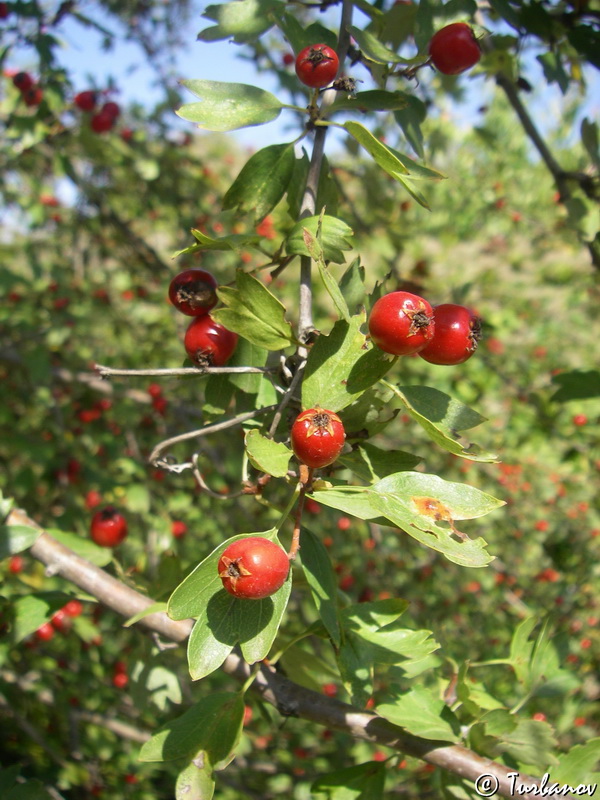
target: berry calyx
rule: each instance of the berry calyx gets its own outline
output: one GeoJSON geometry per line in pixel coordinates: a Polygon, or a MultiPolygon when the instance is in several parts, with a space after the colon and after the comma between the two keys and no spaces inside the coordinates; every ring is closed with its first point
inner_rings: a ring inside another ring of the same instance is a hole
{"type": "Polygon", "coordinates": [[[237,334],[229,330],[212,319],[209,314],[194,318],[188,327],[184,339],[184,345],[188,356],[193,362],[202,367],[221,366],[225,364],[234,352],[238,338],[237,334]]]}
{"type": "Polygon", "coordinates": [[[374,343],[382,350],[393,355],[407,355],[419,352],[432,340],[434,333],[434,321],[432,306],[421,297],[404,291],[396,291],[383,296],[373,306],[368,323],[370,335],[374,343]]]}
{"type": "Polygon", "coordinates": [[[176,309],[187,316],[201,316],[207,314],[216,304],[218,299],[216,294],[217,280],[208,272],[201,269],[187,269],[175,276],[170,283],[168,293],[170,301],[176,309]]]}
{"type": "Polygon", "coordinates": [[[74,103],[81,111],[88,112],[93,111],[96,106],[97,100],[97,93],[92,90],[88,90],[78,93],[74,98],[74,103]]]}
{"type": "Polygon", "coordinates": [[[107,506],[94,514],[91,524],[91,539],[98,545],[104,547],[114,547],[121,543],[126,537],[128,532],[127,521],[119,511],[112,506],[107,506]]]}
{"type": "Polygon", "coordinates": [[[23,93],[31,89],[34,85],[34,81],[30,74],[24,71],[21,71],[14,75],[12,80],[13,84],[17,89],[23,93]]]}
{"type": "Polygon", "coordinates": [[[322,88],[333,82],[339,67],[339,59],[335,51],[324,43],[307,46],[297,55],[295,65],[296,74],[301,82],[312,88],[322,88]]]}
{"type": "Polygon", "coordinates": [[[469,24],[458,22],[446,26],[435,33],[429,43],[429,54],[432,62],[439,71],[447,75],[455,75],[463,72],[475,65],[481,58],[481,48],[469,24]]]}
{"type": "Polygon", "coordinates": [[[270,596],[280,589],[287,578],[290,566],[288,556],[279,545],[263,537],[249,537],[234,542],[225,549],[218,562],[218,574],[226,591],[236,597],[246,599],[260,599],[270,596]]]}
{"type": "Polygon", "coordinates": [[[342,421],[336,413],[320,408],[314,408],[302,412],[293,423],[291,430],[291,442],[293,451],[300,462],[311,468],[318,468],[330,465],[336,460],[343,448],[345,440],[345,431],[342,421]]]}
{"type": "Polygon", "coordinates": [[[432,340],[417,354],[430,363],[441,365],[456,365],[464,362],[470,358],[476,350],[481,334],[481,320],[471,309],[457,304],[441,304],[433,308],[433,313],[435,329],[432,340]]]}

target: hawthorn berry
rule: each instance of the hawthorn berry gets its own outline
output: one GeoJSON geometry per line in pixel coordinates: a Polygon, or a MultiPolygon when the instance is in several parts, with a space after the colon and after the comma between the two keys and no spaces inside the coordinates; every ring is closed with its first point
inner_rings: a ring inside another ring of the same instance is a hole
{"type": "Polygon", "coordinates": [[[180,538],[186,534],[187,530],[187,526],[185,522],[178,520],[173,520],[171,525],[171,529],[172,535],[176,538],[180,538]]]}
{"type": "Polygon", "coordinates": [[[579,427],[587,425],[588,420],[587,416],[583,414],[577,414],[572,417],[572,421],[574,425],[579,427]]]}
{"type": "Polygon", "coordinates": [[[8,18],[10,11],[8,4],[5,2],[0,2],[0,20],[4,20],[8,18]]]}
{"type": "Polygon", "coordinates": [[[151,383],[147,388],[147,392],[151,398],[156,398],[162,396],[162,388],[159,384],[155,383],[151,383]]]}
{"type": "Polygon", "coordinates": [[[421,297],[404,291],[395,291],[381,297],[372,308],[368,324],[371,337],[374,343],[385,352],[398,356],[416,353],[425,348],[434,336],[434,320],[432,306],[421,297]]]}
{"type": "Polygon", "coordinates": [[[24,561],[23,557],[19,555],[13,555],[9,561],[9,565],[8,569],[11,574],[17,574],[21,573],[23,569],[24,561]]]}
{"type": "Polygon", "coordinates": [[[121,112],[120,106],[116,102],[112,101],[108,101],[102,105],[100,109],[100,113],[110,117],[115,121],[117,119],[121,112]]]}
{"type": "Polygon", "coordinates": [[[448,75],[455,75],[461,73],[475,65],[481,58],[481,48],[470,26],[465,23],[458,22],[447,25],[436,32],[431,39],[429,45],[429,54],[434,65],[441,73],[448,75]]]}
{"type": "Polygon", "coordinates": [[[78,599],[73,599],[66,603],[62,610],[64,611],[66,615],[73,618],[77,617],[81,615],[83,611],[83,605],[78,599]]]}
{"type": "Polygon", "coordinates": [[[53,637],[55,633],[55,629],[50,622],[46,622],[37,629],[35,633],[36,638],[41,641],[50,641],[53,637]]]}
{"type": "Polygon", "coordinates": [[[97,100],[97,93],[92,90],[88,90],[78,93],[74,98],[74,103],[81,111],[88,112],[93,111],[96,106],[97,100]]]}
{"type": "Polygon", "coordinates": [[[109,114],[100,112],[93,115],[90,121],[90,128],[96,133],[103,133],[112,129],[115,122],[115,118],[109,114]]]}
{"type": "Polygon", "coordinates": [[[91,524],[91,539],[98,545],[104,547],[113,547],[119,544],[126,538],[128,531],[128,525],[126,520],[120,512],[112,506],[107,506],[94,514],[91,524]]]}
{"type": "Polygon", "coordinates": [[[345,431],[342,421],[336,413],[320,408],[312,408],[301,413],[294,422],[291,429],[291,442],[293,451],[300,462],[311,468],[318,468],[327,466],[335,461],[343,448],[345,439],[345,431]]]}
{"type": "Polygon", "coordinates": [[[17,89],[23,93],[31,89],[34,85],[34,80],[28,72],[22,71],[14,75],[12,80],[13,84],[17,89]]]}
{"type": "Polygon", "coordinates": [[[337,73],[339,65],[339,61],[336,51],[325,44],[308,45],[297,55],[295,65],[296,74],[302,83],[312,88],[323,88],[333,81],[337,73]]]}
{"type": "Polygon", "coordinates": [[[118,672],[112,676],[112,683],[114,687],[120,689],[124,689],[128,685],[129,679],[127,674],[123,672],[118,672]]]}
{"type": "Polygon", "coordinates": [[[236,347],[238,338],[237,334],[229,330],[212,319],[209,314],[194,318],[188,327],[184,339],[184,345],[189,358],[200,366],[221,366],[225,364],[233,353],[236,347]]]}
{"type": "Polygon", "coordinates": [[[213,276],[205,270],[192,268],[183,271],[173,278],[169,286],[168,294],[171,302],[176,309],[187,316],[201,316],[207,314],[216,304],[218,299],[216,293],[217,282],[213,276]]]}
{"type": "Polygon", "coordinates": [[[225,549],[218,562],[218,574],[226,591],[238,598],[251,599],[260,599],[268,597],[280,589],[287,578],[290,566],[287,554],[279,545],[263,537],[249,537],[234,542],[225,549]]]}
{"type": "Polygon", "coordinates": [[[432,340],[417,354],[422,358],[430,363],[441,365],[454,365],[462,363],[469,359],[476,350],[481,334],[481,320],[473,311],[466,307],[455,304],[441,304],[433,307],[434,333],[432,340]]]}
{"type": "Polygon", "coordinates": [[[43,90],[37,86],[33,86],[33,87],[22,93],[23,100],[26,106],[30,107],[39,106],[43,99],[43,90]]]}

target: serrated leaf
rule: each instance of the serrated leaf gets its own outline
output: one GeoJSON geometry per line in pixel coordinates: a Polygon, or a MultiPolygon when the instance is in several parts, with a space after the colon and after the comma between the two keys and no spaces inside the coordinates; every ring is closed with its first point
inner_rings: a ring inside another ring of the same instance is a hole
{"type": "Polygon", "coordinates": [[[373,692],[373,663],[362,641],[351,633],[346,633],[337,652],[337,661],[344,687],[350,696],[352,704],[361,708],[365,706],[373,692]]]}
{"type": "Polygon", "coordinates": [[[32,546],[42,533],[40,529],[25,525],[0,525],[0,560],[4,559],[14,554],[22,552],[32,546]]]}
{"type": "Polygon", "coordinates": [[[309,232],[312,237],[316,239],[319,226],[321,230],[321,243],[324,260],[342,264],[345,260],[342,251],[352,249],[350,238],[353,234],[351,228],[344,222],[335,217],[324,215],[309,217],[298,221],[292,228],[286,239],[286,252],[291,255],[311,256],[305,240],[305,229],[309,232]]]}
{"type": "Polygon", "coordinates": [[[351,323],[350,313],[343,295],[337,281],[330,272],[325,264],[323,251],[320,241],[320,231],[318,228],[318,235],[315,239],[307,228],[304,231],[304,241],[311,257],[316,264],[322,281],[336,308],[340,316],[347,322],[351,323]]]}
{"type": "Polygon", "coordinates": [[[223,202],[223,209],[236,209],[241,213],[250,213],[255,222],[263,219],[279,202],[288,188],[294,168],[295,160],[293,143],[292,144],[271,145],[260,150],[250,158],[226,193],[223,202]]]}
{"type": "Polygon", "coordinates": [[[295,53],[299,53],[305,47],[314,44],[315,42],[324,43],[335,49],[337,45],[337,36],[330,30],[322,25],[318,22],[314,22],[304,27],[292,13],[281,13],[279,8],[273,11],[276,22],[295,53]]]}
{"type": "Polygon", "coordinates": [[[338,462],[349,468],[361,479],[372,483],[377,481],[388,475],[403,471],[413,470],[422,460],[420,457],[403,451],[395,450],[385,451],[369,443],[363,443],[349,453],[340,455],[338,462]]]}
{"type": "Polygon", "coordinates": [[[209,5],[201,16],[219,23],[202,30],[197,37],[199,41],[212,42],[230,38],[237,43],[243,43],[255,40],[273,26],[274,20],[270,15],[271,11],[276,10],[285,5],[277,0],[238,0],[229,3],[209,5]]]}
{"type": "Polygon", "coordinates": [[[276,477],[285,477],[287,474],[289,462],[293,452],[284,444],[275,442],[263,436],[258,430],[251,430],[246,435],[245,444],[249,460],[256,469],[276,477]]]}
{"type": "Polygon", "coordinates": [[[469,485],[443,481],[439,476],[412,472],[403,472],[388,476],[374,485],[366,487],[341,487],[312,492],[318,502],[363,519],[375,519],[382,524],[395,526],[403,530],[422,544],[444,554],[449,560],[464,566],[484,567],[493,559],[486,551],[486,542],[480,537],[473,541],[455,527],[454,521],[460,519],[471,519],[482,516],[505,504],[469,485]]]}
{"type": "Polygon", "coordinates": [[[318,406],[337,412],[354,402],[361,394],[383,377],[396,360],[379,349],[367,344],[366,336],[360,330],[366,319],[365,311],[351,318],[350,324],[342,320],[337,322],[329,335],[320,335],[311,349],[307,360],[302,387],[302,409],[318,406]]]}
{"type": "Polygon", "coordinates": [[[557,742],[553,734],[551,726],[546,722],[530,719],[517,719],[514,730],[502,736],[497,745],[497,750],[521,764],[534,767],[541,770],[557,764],[558,760],[552,752],[556,750],[557,742]]]}
{"type": "Polygon", "coordinates": [[[265,124],[277,118],[284,105],[271,93],[251,85],[202,80],[183,80],[182,84],[198,97],[202,98],[201,102],[183,105],[175,113],[183,119],[196,123],[200,129],[222,132],[234,130],[246,127],[265,124]]]}
{"type": "Polygon", "coordinates": [[[20,597],[14,601],[12,608],[14,616],[14,622],[10,638],[15,645],[36,631],[39,627],[50,619],[53,614],[65,604],[66,600],[65,595],[59,592],[43,592],[45,593],[32,594],[20,597]]]}
{"type": "Polygon", "coordinates": [[[370,61],[380,64],[412,63],[410,61],[400,56],[396,53],[388,48],[375,36],[370,31],[351,26],[349,29],[352,36],[356,41],[363,55],[370,61]]]}
{"type": "Polygon", "coordinates": [[[258,279],[242,270],[236,270],[236,288],[222,287],[217,290],[217,294],[226,307],[211,312],[211,316],[230,330],[234,331],[259,347],[269,350],[278,350],[295,343],[290,323],[285,320],[285,307],[258,279]]]}
{"type": "Polygon", "coordinates": [[[326,549],[319,538],[303,525],[301,535],[301,559],[304,573],[320,618],[334,643],[339,647],[340,641],[340,628],[338,618],[336,595],[337,591],[335,577],[330,559],[326,549]]]}
{"type": "Polygon", "coordinates": [[[415,687],[405,694],[397,696],[393,701],[380,704],[376,706],[376,712],[389,721],[407,730],[414,735],[427,739],[454,742],[459,741],[459,733],[460,727],[456,718],[436,691],[423,686],[415,687]]]}
{"type": "Polygon", "coordinates": [[[384,763],[372,761],[333,772],[319,777],[311,786],[312,797],[316,800],[382,800],[385,780],[386,769],[384,763]]]}
{"type": "MultiPolygon", "coordinates": [[[[559,755],[558,765],[553,767],[552,774],[553,782],[567,783],[573,787],[577,787],[585,782],[589,782],[593,773],[597,771],[600,765],[600,738],[594,738],[584,744],[573,746],[568,753],[559,755]]],[[[590,791],[588,796],[592,796],[590,791]]]]}
{"type": "Polygon", "coordinates": [[[472,409],[438,390],[430,387],[418,386],[398,387],[387,384],[402,402],[408,414],[420,424],[430,438],[446,450],[454,454],[473,461],[494,462],[498,460],[496,455],[483,451],[474,443],[458,441],[458,432],[472,428],[484,422],[485,418],[472,409]]]}
{"type": "Polygon", "coordinates": [[[233,234],[218,238],[210,237],[196,229],[191,229],[191,233],[197,241],[197,244],[191,245],[179,251],[176,251],[172,256],[173,259],[181,255],[190,255],[204,250],[221,251],[233,251],[238,253],[246,248],[253,247],[260,243],[261,237],[256,234],[233,234]]]}
{"type": "Polygon", "coordinates": [[[353,95],[345,95],[339,92],[334,103],[331,108],[330,115],[340,111],[349,111],[359,113],[365,113],[369,111],[397,111],[405,108],[408,104],[408,95],[398,91],[391,92],[378,89],[359,92],[353,95]]]}
{"type": "Polygon", "coordinates": [[[244,711],[243,697],[240,693],[218,692],[203,698],[179,717],[168,722],[143,745],[138,759],[145,762],[170,761],[182,758],[189,759],[202,752],[214,769],[226,765],[232,759],[242,730],[244,711]]]}

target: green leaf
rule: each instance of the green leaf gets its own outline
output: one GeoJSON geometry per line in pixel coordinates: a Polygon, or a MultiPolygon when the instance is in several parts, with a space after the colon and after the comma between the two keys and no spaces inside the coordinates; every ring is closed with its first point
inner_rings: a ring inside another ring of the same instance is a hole
{"type": "Polygon", "coordinates": [[[211,312],[211,316],[218,322],[247,339],[254,344],[268,350],[278,350],[295,343],[290,323],[285,320],[285,307],[258,279],[242,270],[236,270],[236,288],[222,287],[217,290],[217,294],[226,307],[211,312]]]}
{"type": "Polygon", "coordinates": [[[289,13],[280,13],[280,9],[276,9],[274,13],[279,27],[295,53],[299,53],[305,47],[317,43],[324,43],[335,49],[337,45],[337,35],[316,21],[305,27],[298,21],[297,17],[289,13]]]}
{"type": "Polygon", "coordinates": [[[402,92],[396,91],[392,92],[378,89],[359,92],[353,95],[345,95],[339,91],[334,103],[331,108],[330,115],[339,111],[349,111],[359,113],[365,113],[369,111],[397,111],[404,108],[409,104],[408,95],[402,92]]]}
{"type": "Polygon", "coordinates": [[[270,145],[260,150],[250,158],[226,193],[223,202],[223,209],[236,209],[241,213],[250,213],[255,222],[263,219],[279,202],[288,188],[294,170],[295,158],[293,144],[270,145]]]}
{"type": "Polygon", "coordinates": [[[66,600],[65,595],[59,592],[47,592],[43,593],[33,594],[20,597],[14,602],[12,609],[14,616],[14,622],[11,634],[12,643],[16,644],[35,632],[41,625],[49,620],[53,614],[65,604],[66,600]]]}
{"type": "Polygon", "coordinates": [[[30,779],[23,784],[19,784],[13,787],[7,794],[3,795],[3,800],[53,800],[53,796],[46,790],[41,782],[35,779],[30,779]]]}
{"type": "Polygon", "coordinates": [[[556,765],[558,760],[553,753],[557,747],[557,742],[553,734],[551,726],[546,722],[536,720],[519,718],[513,731],[503,735],[497,745],[497,751],[505,754],[510,758],[514,759],[520,764],[530,766],[543,770],[547,767],[556,765]]]}
{"type": "Polygon", "coordinates": [[[371,487],[341,487],[314,492],[313,496],[318,502],[363,519],[377,519],[380,523],[395,526],[403,530],[422,544],[444,554],[449,560],[464,566],[485,567],[492,559],[485,549],[486,543],[481,537],[473,540],[456,528],[454,521],[460,519],[470,519],[482,516],[505,504],[469,485],[444,481],[437,476],[411,472],[391,474],[371,487]]]}
{"type": "Polygon", "coordinates": [[[284,444],[275,442],[263,436],[258,430],[251,430],[246,435],[245,444],[249,460],[256,469],[276,477],[285,477],[287,474],[289,462],[293,452],[284,444]]]}
{"type": "Polygon", "coordinates": [[[427,107],[420,99],[412,95],[400,93],[406,100],[405,106],[395,112],[394,117],[401,128],[408,142],[421,159],[424,157],[423,138],[421,127],[427,116],[427,107]]]}
{"type": "Polygon", "coordinates": [[[236,598],[226,592],[218,575],[217,565],[221,554],[232,542],[251,536],[260,536],[276,542],[276,529],[265,532],[238,535],[223,542],[175,589],[169,600],[168,615],[174,619],[198,618],[188,641],[188,661],[192,678],[196,680],[206,676],[219,667],[236,644],[240,643],[243,656],[250,664],[266,657],[275,637],[291,592],[291,571],[284,585],[272,596],[259,600],[248,600],[236,598]]]}
{"type": "Polygon", "coordinates": [[[337,281],[325,265],[321,243],[321,231],[319,227],[317,238],[314,238],[307,228],[304,231],[304,241],[311,257],[318,267],[319,273],[324,285],[334,304],[340,316],[347,322],[351,323],[350,313],[343,295],[337,281]]]}
{"type": "Polygon", "coordinates": [[[317,230],[321,225],[321,241],[323,252],[323,258],[327,261],[332,261],[336,263],[344,263],[345,259],[342,251],[352,249],[350,238],[353,234],[351,228],[343,221],[335,217],[324,215],[323,217],[315,216],[300,220],[292,228],[286,239],[286,251],[288,255],[310,256],[311,255],[306,243],[305,230],[309,231],[314,240],[317,236],[317,230]]]}
{"type": "Polygon", "coordinates": [[[312,797],[316,800],[383,800],[383,794],[386,770],[384,763],[372,761],[333,772],[319,777],[311,786],[312,797]]]}
{"type": "Polygon", "coordinates": [[[303,525],[301,535],[301,557],[302,567],[320,618],[335,645],[340,646],[340,628],[338,618],[336,596],[337,592],[336,581],[331,562],[326,549],[319,538],[303,525]]]}
{"type": "Polygon", "coordinates": [[[387,383],[402,402],[408,414],[419,423],[430,438],[446,450],[454,454],[473,461],[494,462],[498,460],[496,455],[481,450],[475,443],[458,441],[458,432],[472,428],[484,422],[486,418],[477,412],[436,389],[424,386],[397,387],[387,383]]]}
{"type": "Polygon", "coordinates": [[[528,683],[530,671],[530,665],[534,644],[529,638],[533,630],[539,621],[536,617],[532,616],[519,623],[513,635],[511,643],[509,659],[515,671],[518,681],[524,684],[528,683]]]}
{"type": "Polygon", "coordinates": [[[350,33],[357,43],[363,55],[369,60],[379,64],[385,64],[410,63],[410,60],[403,58],[388,48],[375,36],[367,30],[363,30],[352,25],[349,29],[350,33]]]}
{"type": "Polygon", "coordinates": [[[595,165],[597,169],[600,168],[600,152],[598,127],[597,123],[592,121],[585,117],[581,122],[580,129],[581,141],[595,165]]]}
{"type": "Polygon", "coordinates": [[[197,241],[197,244],[191,245],[173,254],[171,258],[176,258],[182,255],[191,255],[205,250],[220,251],[233,251],[237,253],[249,247],[254,247],[260,243],[261,237],[256,234],[234,234],[215,239],[206,235],[197,229],[191,229],[191,232],[197,241]]]}
{"type": "Polygon", "coordinates": [[[358,313],[361,308],[364,304],[366,294],[364,285],[365,277],[365,269],[360,263],[360,258],[356,258],[349,266],[344,273],[339,283],[340,289],[352,314],[358,313]]]}
{"type": "Polygon", "coordinates": [[[112,552],[108,549],[104,547],[100,547],[90,540],[79,535],[51,529],[48,531],[57,541],[77,554],[77,555],[99,567],[104,567],[112,561],[112,552]]]}
{"type": "Polygon", "coordinates": [[[223,692],[216,692],[196,703],[181,716],[168,722],[143,745],[138,759],[145,762],[170,761],[182,758],[190,759],[202,752],[213,768],[221,768],[231,761],[241,734],[244,712],[244,701],[241,693],[223,692]]]}
{"type": "Polygon", "coordinates": [[[600,738],[594,738],[581,745],[577,745],[571,748],[569,752],[559,756],[558,765],[553,767],[551,780],[569,784],[574,787],[591,780],[592,774],[598,769],[600,760],[600,738]]]}
{"type": "Polygon", "coordinates": [[[550,398],[551,401],[558,402],[562,402],[599,397],[600,395],[600,371],[594,370],[585,371],[583,370],[572,370],[574,371],[560,373],[552,377],[552,383],[559,387],[550,398]]]}
{"type": "Polygon", "coordinates": [[[176,782],[175,789],[175,800],[212,800],[214,794],[215,782],[212,776],[212,770],[204,766],[201,759],[196,759],[178,774],[176,782]]]}
{"type": "Polygon", "coordinates": [[[0,560],[14,554],[19,553],[29,548],[38,539],[42,532],[40,529],[25,525],[0,525],[0,560]]]}
{"type": "Polygon", "coordinates": [[[198,35],[198,41],[211,42],[232,38],[235,43],[243,43],[254,41],[273,26],[275,20],[270,16],[271,11],[279,9],[285,5],[277,0],[238,0],[227,3],[207,6],[202,16],[219,24],[203,29],[198,35]]]}
{"type": "Polygon", "coordinates": [[[346,633],[337,653],[337,660],[340,673],[344,686],[350,697],[353,705],[363,708],[373,693],[373,662],[362,641],[351,633],[346,633]]]}
{"type": "Polygon", "coordinates": [[[377,705],[375,710],[378,714],[394,724],[404,728],[414,735],[427,739],[454,742],[458,742],[460,729],[457,719],[439,696],[438,692],[423,686],[413,687],[408,693],[396,697],[391,701],[377,705]]]}
{"type": "Polygon", "coordinates": [[[403,451],[396,450],[384,451],[369,443],[365,443],[360,445],[350,453],[341,455],[338,461],[352,470],[362,480],[373,483],[388,475],[403,471],[413,470],[415,466],[423,460],[419,457],[403,451]]]}
{"type": "Polygon", "coordinates": [[[245,127],[265,124],[277,118],[284,105],[271,93],[250,85],[202,80],[185,80],[180,82],[195,95],[201,98],[201,102],[184,105],[175,112],[183,119],[196,123],[200,129],[222,132],[234,130],[245,127]]]}
{"type": "Polygon", "coordinates": [[[125,498],[126,505],[131,512],[138,514],[147,514],[150,509],[151,498],[148,486],[144,484],[132,484],[127,487],[125,498]]]}
{"type": "Polygon", "coordinates": [[[123,627],[130,627],[142,619],[152,614],[162,612],[166,612],[167,608],[167,603],[163,602],[154,602],[146,608],[129,618],[123,623],[123,627]]]}
{"type": "Polygon", "coordinates": [[[307,361],[302,387],[302,409],[318,406],[337,412],[349,405],[365,391],[383,377],[393,364],[395,359],[372,345],[367,344],[366,336],[360,330],[366,319],[365,311],[351,319],[350,325],[343,320],[337,322],[329,335],[320,335],[311,349],[307,361]]]}

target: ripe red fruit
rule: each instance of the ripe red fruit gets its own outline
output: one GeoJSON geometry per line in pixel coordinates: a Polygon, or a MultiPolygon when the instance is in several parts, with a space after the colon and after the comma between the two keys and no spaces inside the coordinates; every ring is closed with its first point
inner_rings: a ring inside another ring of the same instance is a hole
{"type": "Polygon", "coordinates": [[[216,304],[218,299],[215,290],[217,286],[217,280],[208,272],[201,269],[187,269],[175,276],[170,283],[168,292],[169,298],[174,307],[182,313],[189,316],[201,316],[207,314],[216,304]]]}
{"type": "Polygon", "coordinates": [[[112,678],[112,683],[114,687],[120,689],[124,689],[128,685],[129,679],[127,674],[122,672],[117,672],[119,673],[114,674],[112,678]]]}
{"type": "Polygon", "coordinates": [[[171,530],[172,534],[175,538],[179,538],[185,535],[187,531],[187,527],[186,523],[182,521],[174,520],[172,523],[171,530]]]}
{"type": "Polygon", "coordinates": [[[19,555],[13,555],[9,561],[9,565],[8,569],[11,574],[18,574],[22,572],[24,561],[23,557],[19,555]]]}
{"type": "Polygon", "coordinates": [[[465,23],[458,22],[446,26],[435,33],[429,43],[429,53],[432,62],[437,69],[444,74],[451,75],[456,75],[472,67],[481,59],[481,48],[470,26],[465,23]]]}
{"type": "Polygon", "coordinates": [[[151,398],[156,398],[162,396],[162,388],[158,383],[153,383],[148,386],[147,391],[151,398]]]}
{"type": "Polygon", "coordinates": [[[315,44],[304,48],[296,57],[295,70],[300,81],[311,88],[323,88],[332,82],[338,72],[339,60],[336,52],[325,44],[315,44]]]}
{"type": "Polygon", "coordinates": [[[294,63],[295,59],[292,53],[285,53],[282,57],[282,62],[284,66],[290,66],[294,63]]]}
{"type": "Polygon", "coordinates": [[[74,618],[80,616],[83,610],[83,606],[81,602],[76,599],[68,601],[62,609],[67,616],[74,618]]]}
{"type": "Polygon", "coordinates": [[[481,334],[481,320],[473,311],[466,307],[454,304],[441,304],[433,308],[434,328],[434,334],[432,340],[418,354],[425,360],[436,365],[454,365],[462,363],[469,359],[476,350],[481,334]]]}
{"type": "Polygon", "coordinates": [[[31,107],[39,105],[43,99],[43,92],[41,88],[35,86],[22,93],[23,100],[26,106],[31,107]]]}
{"type": "Polygon", "coordinates": [[[0,19],[2,20],[7,19],[10,13],[9,5],[5,2],[0,2],[0,19]]]}
{"type": "Polygon", "coordinates": [[[15,74],[12,80],[15,87],[21,92],[25,92],[31,89],[34,85],[33,79],[29,73],[22,71],[15,74]]]}
{"type": "Polygon", "coordinates": [[[260,599],[270,596],[280,589],[288,575],[290,566],[287,554],[278,544],[262,537],[248,537],[234,542],[225,549],[218,562],[218,574],[226,591],[238,598],[251,599],[260,599]]]}
{"type": "Polygon", "coordinates": [[[314,408],[302,412],[293,423],[291,430],[291,442],[293,451],[300,462],[311,468],[317,468],[327,466],[335,461],[343,448],[345,439],[345,431],[342,421],[336,413],[320,408],[314,408]]]}
{"type": "Polygon", "coordinates": [[[115,102],[109,101],[102,105],[100,109],[100,113],[110,117],[114,120],[116,120],[120,114],[121,110],[119,105],[115,102]]]}
{"type": "Polygon", "coordinates": [[[63,608],[58,610],[52,617],[50,621],[55,630],[64,633],[68,632],[72,624],[71,620],[63,608]]]}
{"type": "Polygon", "coordinates": [[[37,629],[35,633],[36,638],[41,641],[50,641],[53,637],[55,632],[54,628],[50,622],[46,622],[37,629]]]}
{"type": "Polygon", "coordinates": [[[395,355],[408,355],[424,349],[433,338],[435,329],[432,307],[427,301],[416,295],[403,291],[395,291],[380,298],[373,306],[369,319],[369,332],[374,343],[385,352],[395,355]]]}
{"type": "Polygon", "coordinates": [[[97,100],[97,93],[91,90],[87,90],[77,94],[74,98],[74,104],[81,110],[85,112],[92,112],[96,106],[97,100]]]}
{"type": "Polygon", "coordinates": [[[105,547],[113,547],[118,545],[126,538],[128,531],[127,521],[118,510],[111,506],[108,506],[94,514],[91,524],[91,536],[93,540],[97,545],[105,547]]]}
{"type": "Polygon", "coordinates": [[[212,319],[209,314],[195,318],[188,327],[184,339],[184,345],[189,358],[200,366],[221,366],[225,364],[233,353],[237,344],[238,337],[236,333],[230,331],[212,319]]]}
{"type": "Polygon", "coordinates": [[[91,129],[96,133],[103,133],[111,130],[114,125],[115,119],[110,115],[101,113],[97,113],[92,116],[90,123],[91,129]]]}
{"type": "Polygon", "coordinates": [[[573,416],[572,421],[574,425],[579,426],[584,426],[587,424],[588,420],[587,416],[583,414],[577,414],[573,416]]]}

